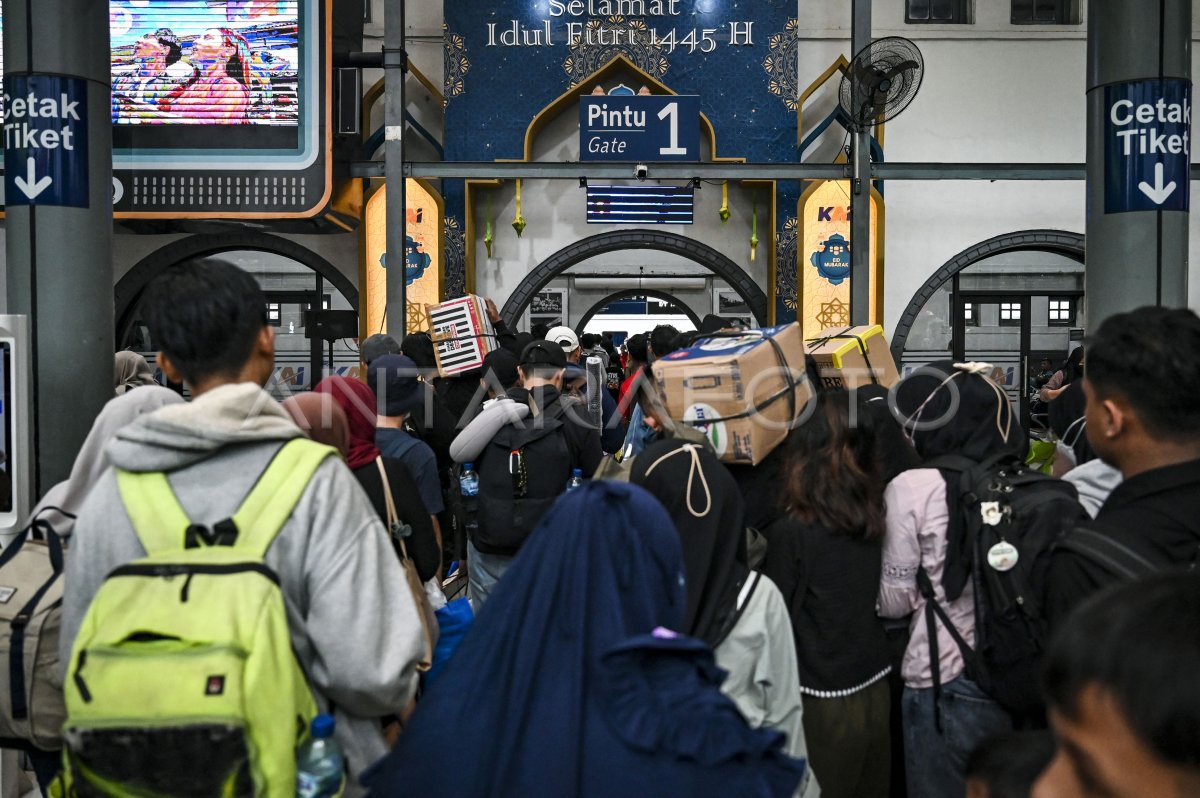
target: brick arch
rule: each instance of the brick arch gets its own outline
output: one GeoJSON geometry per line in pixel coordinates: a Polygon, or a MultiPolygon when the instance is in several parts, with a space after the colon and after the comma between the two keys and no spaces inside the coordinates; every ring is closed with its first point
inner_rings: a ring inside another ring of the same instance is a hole
{"type": "Polygon", "coordinates": [[[707,269],[723,280],[746,301],[759,326],[768,325],[768,300],[766,295],[744,270],[726,256],[708,245],[677,234],[663,231],[630,230],[608,232],[582,239],[563,248],[537,266],[526,276],[509,297],[501,311],[506,321],[511,325],[515,324],[537,293],[548,285],[552,280],[580,262],[608,252],[635,249],[645,249],[669,252],[688,259],[707,269]]]}

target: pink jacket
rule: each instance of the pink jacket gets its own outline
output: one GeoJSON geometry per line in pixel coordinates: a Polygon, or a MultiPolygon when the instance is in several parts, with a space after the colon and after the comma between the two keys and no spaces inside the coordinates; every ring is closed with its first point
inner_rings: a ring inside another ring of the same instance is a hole
{"type": "MultiPolygon", "coordinates": [[[[886,488],[887,524],[879,599],[879,614],[887,618],[901,618],[911,613],[910,638],[902,666],[902,675],[907,686],[917,688],[932,687],[930,647],[924,610],[925,601],[919,592],[916,581],[918,566],[923,565],[931,580],[938,600],[968,644],[975,644],[973,586],[969,581],[960,598],[947,604],[941,582],[946,559],[948,515],[945,481],[936,469],[915,469],[901,473],[886,488]]],[[[939,621],[937,631],[941,680],[944,685],[964,671],[963,658],[953,639],[939,621]]]]}

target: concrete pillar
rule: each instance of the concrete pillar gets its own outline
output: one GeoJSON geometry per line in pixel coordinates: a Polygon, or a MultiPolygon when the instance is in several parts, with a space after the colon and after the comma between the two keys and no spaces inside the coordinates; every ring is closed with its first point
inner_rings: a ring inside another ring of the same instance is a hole
{"type": "Polygon", "coordinates": [[[1155,136],[1186,134],[1190,150],[1190,122],[1172,121],[1156,109],[1139,118],[1137,106],[1185,99],[1190,107],[1190,78],[1191,0],[1088,0],[1086,279],[1087,327],[1093,330],[1110,315],[1145,305],[1185,306],[1187,302],[1188,241],[1189,153],[1165,151],[1167,140],[1155,136]]]}
{"type": "MultiPolygon", "coordinates": [[[[6,153],[6,237],[8,313],[29,315],[33,366],[32,403],[34,491],[39,496],[53,484],[66,478],[83,441],[102,406],[113,396],[114,330],[112,251],[112,157],[109,27],[108,3],[95,0],[3,0],[4,81],[6,94],[21,85],[36,86],[47,95],[63,89],[72,103],[60,96],[57,110],[63,128],[84,136],[42,138],[41,147],[56,143],[55,154],[39,153],[40,162],[19,163],[34,151],[9,147],[6,153]]],[[[6,106],[6,128],[16,120],[16,102],[6,106]]],[[[42,112],[27,122],[42,127],[50,122],[42,112]]]]}

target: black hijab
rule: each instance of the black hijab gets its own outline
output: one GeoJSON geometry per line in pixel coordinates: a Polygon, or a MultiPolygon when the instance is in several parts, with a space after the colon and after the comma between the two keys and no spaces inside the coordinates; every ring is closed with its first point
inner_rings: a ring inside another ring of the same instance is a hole
{"type": "Polygon", "coordinates": [[[901,473],[920,464],[920,458],[912,444],[905,436],[903,427],[890,409],[888,389],[880,385],[868,384],[859,387],[855,393],[859,414],[859,424],[872,430],[876,441],[875,452],[881,466],[883,481],[885,485],[901,473]]]}
{"type": "Polygon", "coordinates": [[[727,636],[736,619],[737,597],[749,573],[742,498],[736,481],[715,455],[703,448],[677,439],[655,442],[644,449],[634,461],[630,481],[646,489],[662,503],[673,520],[681,540],[684,558],[687,593],[687,612],[682,631],[715,647],[727,636]]]}
{"type": "Polygon", "coordinates": [[[1074,451],[1076,466],[1094,460],[1096,456],[1087,439],[1084,427],[1084,420],[1086,409],[1086,396],[1083,389],[1083,380],[1076,380],[1069,385],[1054,399],[1048,405],[1048,418],[1050,427],[1056,436],[1074,451]]]}
{"type": "MultiPolygon", "coordinates": [[[[1008,395],[983,372],[957,368],[951,361],[940,361],[924,367],[898,385],[896,397],[897,408],[905,417],[905,427],[924,462],[943,455],[960,455],[976,463],[999,456],[1022,460],[1028,443],[1025,433],[1015,418],[1008,395]]],[[[954,471],[940,469],[947,486],[948,523],[946,564],[942,581],[948,600],[958,599],[970,578],[972,558],[958,490],[960,475],[954,471]]]]}

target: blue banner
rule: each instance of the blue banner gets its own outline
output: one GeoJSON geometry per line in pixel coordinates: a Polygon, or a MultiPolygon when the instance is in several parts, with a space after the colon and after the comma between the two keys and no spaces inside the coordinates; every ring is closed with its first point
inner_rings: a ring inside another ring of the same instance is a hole
{"type": "Polygon", "coordinates": [[[59,74],[6,74],[3,108],[5,163],[5,198],[7,206],[28,205],[48,205],[87,208],[89,203],[87,119],[87,82],[83,79],[59,74]]]}
{"type": "Polygon", "coordinates": [[[1189,195],[1191,81],[1183,79],[1153,79],[1110,85],[1105,88],[1105,190],[1104,205],[1105,213],[1166,210],[1189,211],[1189,195]]]}

